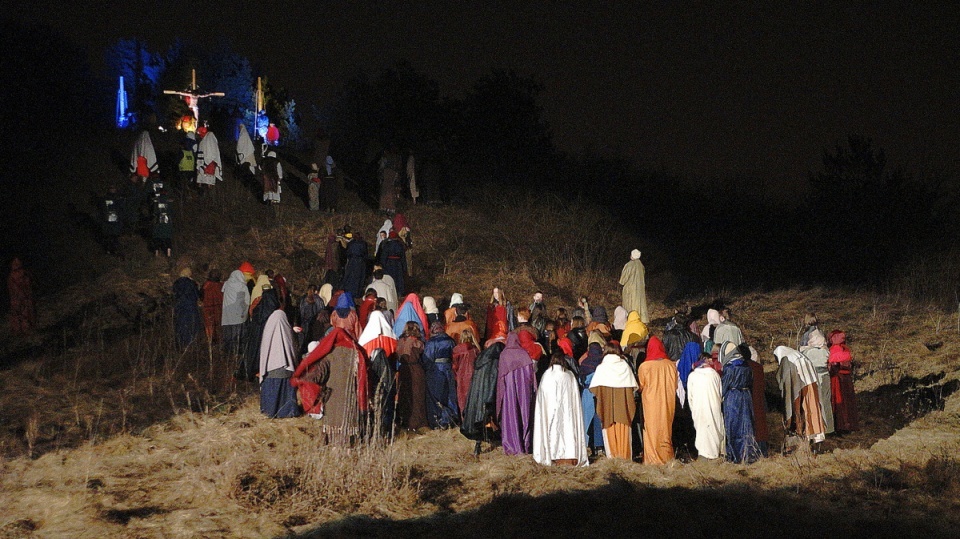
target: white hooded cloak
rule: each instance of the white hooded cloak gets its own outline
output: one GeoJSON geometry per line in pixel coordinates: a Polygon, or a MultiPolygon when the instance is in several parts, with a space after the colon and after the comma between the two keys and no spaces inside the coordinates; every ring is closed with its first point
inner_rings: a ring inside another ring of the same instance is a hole
{"type": "Polygon", "coordinates": [[[578,466],[588,466],[585,430],[580,393],[575,375],[558,365],[553,365],[542,376],[537,392],[534,416],[532,453],[535,461],[546,466],[552,465],[553,460],[570,459],[576,460],[578,466]]]}
{"type": "Polygon", "coordinates": [[[208,131],[199,144],[199,148],[197,154],[197,176],[196,180],[198,184],[214,185],[218,181],[222,181],[222,161],[217,137],[212,131],[208,131]],[[204,171],[210,163],[215,163],[216,165],[214,174],[208,174],[204,171]]]}

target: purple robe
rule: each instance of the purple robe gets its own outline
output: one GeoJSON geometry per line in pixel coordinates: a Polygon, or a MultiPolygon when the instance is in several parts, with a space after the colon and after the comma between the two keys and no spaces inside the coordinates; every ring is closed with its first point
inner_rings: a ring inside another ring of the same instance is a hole
{"type": "Polygon", "coordinates": [[[501,430],[504,453],[508,455],[527,454],[532,453],[532,431],[534,415],[536,384],[536,364],[520,345],[517,333],[511,333],[500,356],[498,368],[497,399],[497,415],[501,430]]]}

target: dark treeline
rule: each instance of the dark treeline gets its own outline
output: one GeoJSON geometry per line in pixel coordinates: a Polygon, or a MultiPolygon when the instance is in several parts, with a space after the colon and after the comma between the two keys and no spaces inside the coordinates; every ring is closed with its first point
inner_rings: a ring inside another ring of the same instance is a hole
{"type": "MultiPolygon", "coordinates": [[[[331,140],[330,152],[362,190],[375,191],[377,162],[385,149],[416,155],[422,199],[429,203],[480,203],[493,191],[520,190],[545,197],[594,202],[608,209],[613,219],[645,239],[644,256],[667,260],[683,291],[745,289],[796,284],[847,284],[885,287],[891,278],[908,274],[920,261],[939,260],[937,286],[915,282],[911,290],[954,297],[958,276],[943,253],[952,252],[959,223],[951,178],[911,175],[886,162],[886,154],[866,137],[855,135],[824,151],[821,169],[809,172],[806,196],[786,203],[768,196],[770,190],[736,179],[681,178],[661,170],[644,170],[643,156],[614,156],[587,151],[568,155],[557,148],[539,100],[542,85],[513,71],[495,70],[457,96],[442,96],[438,82],[404,61],[391,68],[334,82],[340,89],[334,102],[296,109],[289,93],[266,82],[268,111],[282,129],[290,151],[308,150],[313,135],[331,140]]],[[[44,237],[55,235],[38,199],[64,194],[85,145],[115,143],[112,111],[118,73],[132,78],[131,104],[142,125],[163,124],[185,111],[177,98],[162,95],[162,89],[186,86],[191,68],[197,68],[203,87],[227,92],[227,98],[202,104],[214,128],[230,136],[238,120],[251,121],[248,105],[260,70],[224,43],[209,49],[181,42],[164,52],[149,51],[141,42],[126,39],[107,51],[85,51],[48,30],[4,20],[2,71],[12,82],[2,90],[5,154],[0,168],[5,185],[28,194],[29,204],[7,199],[3,205],[4,260],[16,252],[28,254],[35,266],[55,266],[44,251],[44,237]],[[108,73],[91,74],[86,53],[106,54],[108,73]]],[[[570,236],[590,236],[591,230],[569,231],[570,236]]]]}

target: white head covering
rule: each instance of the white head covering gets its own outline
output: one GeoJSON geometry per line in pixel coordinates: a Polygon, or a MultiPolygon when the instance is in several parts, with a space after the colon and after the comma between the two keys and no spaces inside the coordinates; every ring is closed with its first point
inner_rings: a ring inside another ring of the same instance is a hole
{"type": "Polygon", "coordinates": [[[322,301],[324,306],[328,305],[332,297],[333,288],[331,284],[327,283],[320,287],[318,294],[322,301]]]}
{"type": "Polygon", "coordinates": [[[641,251],[637,249],[633,249],[630,256],[631,260],[636,260],[640,259],[641,255],[641,251]]]}
{"type": "Polygon", "coordinates": [[[613,329],[618,330],[624,330],[627,322],[628,316],[626,309],[622,306],[617,306],[614,312],[613,329]]]}
{"type": "Polygon", "coordinates": [[[276,310],[270,316],[265,325],[260,347],[260,380],[262,384],[268,372],[282,368],[292,372],[295,368],[298,357],[292,338],[292,331],[285,312],[281,310],[276,310]]]}
{"type": "Polygon", "coordinates": [[[430,296],[424,296],[423,301],[424,312],[427,314],[436,314],[439,312],[434,298],[430,296]]]}
{"type": "Polygon", "coordinates": [[[384,336],[396,340],[397,338],[391,325],[390,325],[381,311],[374,310],[370,314],[365,327],[357,341],[362,347],[380,336],[384,336]]]}
{"type": "Polygon", "coordinates": [[[391,219],[385,219],[384,223],[378,231],[376,240],[375,251],[378,250],[380,245],[384,238],[381,237],[381,232],[386,233],[389,237],[389,233],[393,226],[391,219]]]}
{"type": "Polygon", "coordinates": [[[462,304],[464,303],[463,296],[459,293],[454,293],[451,295],[450,304],[451,307],[462,304]]]}
{"type": "Polygon", "coordinates": [[[632,373],[630,365],[619,356],[614,354],[606,354],[600,365],[598,365],[593,376],[590,386],[592,388],[601,386],[615,388],[638,388],[637,382],[632,373]]]}
{"type": "Polygon", "coordinates": [[[779,346],[773,351],[780,364],[785,359],[789,361],[795,365],[799,376],[805,385],[809,385],[817,382],[818,380],[816,372],[810,360],[800,352],[794,349],[784,346],[779,346]]]}

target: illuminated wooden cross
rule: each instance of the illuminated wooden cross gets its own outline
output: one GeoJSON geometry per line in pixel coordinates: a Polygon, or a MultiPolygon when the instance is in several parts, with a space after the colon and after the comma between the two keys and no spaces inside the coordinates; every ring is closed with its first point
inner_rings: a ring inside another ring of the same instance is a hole
{"type": "Polygon", "coordinates": [[[203,93],[197,88],[196,79],[196,73],[194,68],[191,71],[192,76],[190,89],[182,90],[164,90],[163,94],[182,96],[187,105],[193,113],[195,119],[199,120],[199,103],[200,99],[211,97],[222,97],[226,95],[222,92],[213,92],[203,93]]]}

